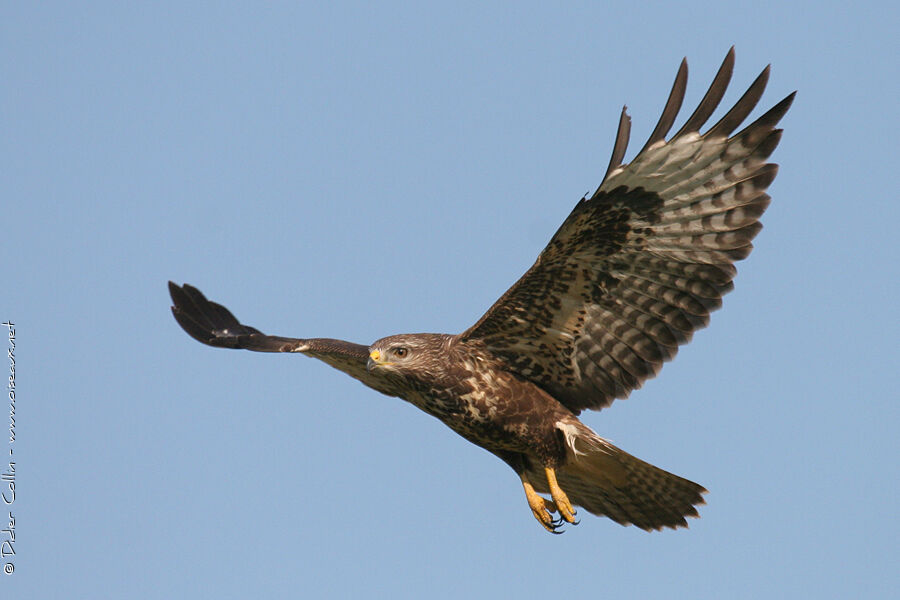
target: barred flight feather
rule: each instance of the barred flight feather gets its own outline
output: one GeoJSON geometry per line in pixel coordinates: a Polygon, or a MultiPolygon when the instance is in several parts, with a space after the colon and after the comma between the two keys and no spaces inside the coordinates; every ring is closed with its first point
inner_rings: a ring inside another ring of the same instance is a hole
{"type": "Polygon", "coordinates": [[[777,165],[765,162],[781,140],[781,130],[774,128],[791,104],[793,93],[730,138],[759,102],[768,80],[768,67],[760,74],[732,108],[704,134],[699,131],[721,101],[733,71],[734,53],[730,51],[697,109],[673,138],[665,140],[683,100],[687,77],[686,63],[682,63],[659,122],[644,147],[629,164],[622,165],[630,130],[630,118],[623,110],[607,175],[595,193],[579,202],[528,272],[501,297],[476,324],[461,335],[462,340],[479,340],[513,370],[528,376],[573,411],[604,408],[616,398],[624,398],[675,356],[678,347],[689,341],[696,330],[708,325],[710,313],[721,306],[723,296],[733,288],[734,262],[746,258],[761,227],[759,220],[771,201],[766,191],[777,173],[777,165]]]}

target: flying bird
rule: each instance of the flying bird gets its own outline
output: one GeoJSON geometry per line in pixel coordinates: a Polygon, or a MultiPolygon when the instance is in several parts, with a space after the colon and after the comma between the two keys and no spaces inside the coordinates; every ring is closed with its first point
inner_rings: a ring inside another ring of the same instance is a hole
{"type": "Polygon", "coordinates": [[[770,198],[765,192],[777,173],[777,165],[766,162],[782,137],[777,125],[792,103],[794,92],[738,133],[733,134],[760,100],[770,74],[767,66],[730,110],[704,133],[700,131],[722,99],[732,75],[735,51],[731,48],[701,102],[677,133],[666,139],[682,104],[687,80],[687,62],[682,61],[660,119],[645,145],[630,163],[622,164],[629,138],[630,118],[623,107],[609,167],[597,191],[581,199],[527,272],[471,327],[457,335],[428,333],[391,335],[368,346],[335,339],[274,337],[238,321],[228,309],[207,299],[195,286],[169,283],[174,318],[190,336],[209,346],[267,352],[293,352],[317,358],[383,394],[399,397],[437,418],[466,439],[499,457],[519,475],[529,508],[542,527],[555,534],[576,521],[576,508],[647,530],[687,527],[686,517],[696,517],[706,491],[702,486],[642,461],[607,442],[577,418],[583,409],[599,410],[628,395],[659,371],[709,318],[733,286],[735,262],[748,256],[770,198]]]}

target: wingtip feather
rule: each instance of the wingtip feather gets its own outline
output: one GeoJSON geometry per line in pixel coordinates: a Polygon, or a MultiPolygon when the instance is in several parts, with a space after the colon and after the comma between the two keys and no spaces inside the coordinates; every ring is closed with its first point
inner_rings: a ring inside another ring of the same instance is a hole
{"type": "Polygon", "coordinates": [[[727,137],[742,123],[757,104],[765,90],[770,75],[771,65],[767,65],[737,102],[720,121],[716,124],[704,135],[708,137],[722,136],[727,137]]]}
{"type": "Polygon", "coordinates": [[[664,140],[666,135],[672,127],[683,102],[686,89],[688,73],[687,60],[685,56],[680,64],[677,74],[665,106],[657,124],[644,146],[638,154],[639,155],[658,142],[664,140]]]}
{"type": "Polygon", "coordinates": [[[732,46],[719,68],[709,88],[693,113],[678,132],[672,137],[676,138],[685,134],[698,131],[706,122],[720,103],[730,82],[733,72],[735,59],[734,46],[732,46]]]}

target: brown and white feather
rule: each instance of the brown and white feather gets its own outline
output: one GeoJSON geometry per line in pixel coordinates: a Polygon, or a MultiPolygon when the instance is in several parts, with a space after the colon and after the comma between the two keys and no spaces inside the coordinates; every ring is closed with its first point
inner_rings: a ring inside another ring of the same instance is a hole
{"type": "Polygon", "coordinates": [[[766,161],[779,142],[781,133],[775,126],[793,101],[792,93],[742,131],[729,137],[756,105],[769,78],[767,67],[728,113],[705,134],[699,131],[721,100],[730,79],[734,58],[730,51],[703,100],[679,132],[665,141],[683,99],[687,70],[683,62],[661,118],[646,145],[630,163],[621,166],[631,122],[623,111],[608,175],[595,193],[579,202],[533,265],[461,338],[480,340],[512,370],[540,385],[576,414],[584,409],[601,409],[617,398],[624,398],[659,370],[698,329],[708,324],[710,312],[720,307],[722,296],[732,289],[736,261],[746,258],[761,227],[759,219],[771,200],[765,191],[775,177],[777,166],[766,161]]]}

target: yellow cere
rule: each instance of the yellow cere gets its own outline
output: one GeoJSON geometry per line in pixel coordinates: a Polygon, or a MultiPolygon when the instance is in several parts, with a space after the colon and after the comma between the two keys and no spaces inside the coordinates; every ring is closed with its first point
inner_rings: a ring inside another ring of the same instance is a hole
{"type": "Polygon", "coordinates": [[[373,360],[378,361],[380,358],[380,352],[377,350],[373,350],[370,354],[370,358],[373,360]]]}

